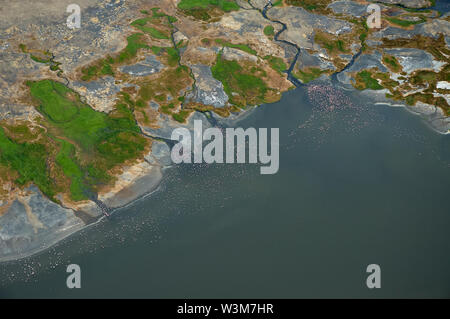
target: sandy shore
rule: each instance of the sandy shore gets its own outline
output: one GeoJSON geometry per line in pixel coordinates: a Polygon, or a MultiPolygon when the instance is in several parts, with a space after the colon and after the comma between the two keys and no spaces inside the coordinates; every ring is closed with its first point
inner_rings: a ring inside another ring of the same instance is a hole
{"type": "Polygon", "coordinates": [[[108,207],[113,208],[119,208],[129,204],[139,198],[147,194],[153,192],[157,188],[161,181],[163,177],[162,171],[161,167],[157,166],[152,166],[147,163],[148,169],[145,174],[134,179],[129,182],[128,185],[116,192],[112,192],[105,195],[99,197],[108,207]]]}

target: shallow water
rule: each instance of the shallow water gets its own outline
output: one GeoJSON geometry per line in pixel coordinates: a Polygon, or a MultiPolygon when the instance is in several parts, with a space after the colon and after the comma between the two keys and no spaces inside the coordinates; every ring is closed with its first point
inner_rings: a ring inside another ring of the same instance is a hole
{"type": "Polygon", "coordinates": [[[273,176],[259,175],[259,165],[185,165],[170,169],[159,191],[114,214],[110,219],[88,228],[41,254],[21,261],[0,265],[0,297],[235,297],[450,297],[450,212],[448,205],[450,182],[450,137],[435,133],[417,117],[400,108],[375,105],[357,92],[345,91],[329,86],[307,86],[287,93],[279,103],[262,106],[237,125],[244,127],[280,127],[280,172],[273,176]],[[77,290],[66,289],[66,266],[71,263],[80,264],[82,273],[82,288],[77,290]],[[380,264],[382,289],[370,290],[366,287],[366,267],[370,264],[380,264]]]}

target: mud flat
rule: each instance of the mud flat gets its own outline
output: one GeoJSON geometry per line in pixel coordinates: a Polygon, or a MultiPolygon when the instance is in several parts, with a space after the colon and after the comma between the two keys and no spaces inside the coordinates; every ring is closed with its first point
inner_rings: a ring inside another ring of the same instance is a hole
{"type": "Polygon", "coordinates": [[[401,107],[414,114],[419,116],[426,122],[429,127],[437,133],[442,134],[450,134],[450,118],[445,115],[442,109],[433,105],[428,104],[419,102],[415,105],[408,105],[402,101],[394,101],[390,99],[386,98],[386,94],[387,90],[376,91],[370,90],[361,92],[361,95],[365,96],[372,100],[375,105],[386,105],[392,107],[401,107]]]}
{"type": "MultiPolygon", "coordinates": [[[[0,262],[12,261],[31,256],[49,248],[71,235],[89,226],[103,218],[101,211],[92,201],[80,204],[77,208],[65,208],[49,200],[34,186],[30,186],[23,195],[6,207],[0,206],[4,211],[0,218],[0,262]]],[[[118,177],[114,187],[107,192],[99,195],[99,199],[109,208],[113,210],[117,208],[125,206],[142,197],[153,192],[158,186],[163,178],[163,169],[164,165],[159,163],[159,160],[168,165],[170,161],[167,146],[158,145],[152,153],[145,157],[154,164],[145,161],[125,169],[123,173],[118,177]]]]}
{"type": "Polygon", "coordinates": [[[51,246],[70,235],[84,228],[86,225],[81,218],[77,217],[71,209],[64,208],[57,204],[52,202],[43,196],[41,192],[34,186],[27,188],[28,194],[21,197],[13,202],[9,208],[0,219],[0,262],[15,260],[26,257],[39,252],[51,246]]]}

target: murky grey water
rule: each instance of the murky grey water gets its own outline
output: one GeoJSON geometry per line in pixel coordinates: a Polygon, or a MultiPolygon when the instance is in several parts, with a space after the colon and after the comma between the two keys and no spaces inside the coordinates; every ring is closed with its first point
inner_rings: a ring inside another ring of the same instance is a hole
{"type": "Polygon", "coordinates": [[[331,87],[311,86],[286,93],[281,102],[261,107],[238,125],[244,127],[280,127],[280,172],[272,176],[261,176],[257,165],[240,165],[182,166],[169,170],[160,191],[117,213],[111,218],[79,233],[40,255],[17,262],[0,265],[0,297],[255,297],[450,297],[450,210],[448,204],[450,185],[450,137],[434,133],[417,117],[401,109],[374,105],[355,92],[347,92],[331,87]],[[66,289],[66,266],[71,263],[80,264],[82,272],[82,288],[77,290],[66,289]],[[366,287],[366,266],[373,263],[380,264],[382,272],[382,288],[374,291],[366,287]]]}

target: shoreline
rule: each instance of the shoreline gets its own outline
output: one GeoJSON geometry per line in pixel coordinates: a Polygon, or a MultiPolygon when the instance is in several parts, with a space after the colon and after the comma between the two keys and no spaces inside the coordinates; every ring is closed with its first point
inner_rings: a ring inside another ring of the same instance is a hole
{"type": "MultiPolygon", "coordinates": [[[[34,238],[34,245],[26,249],[21,249],[16,252],[10,253],[0,257],[0,265],[6,263],[11,263],[35,256],[57,245],[66,239],[75,234],[99,223],[106,219],[105,215],[92,216],[93,221],[85,224],[80,218],[75,216],[76,210],[68,208],[67,211],[74,215],[70,218],[71,223],[39,235],[41,236],[34,238]],[[35,240],[41,240],[39,244],[35,244],[35,240]]],[[[151,166],[152,167],[147,174],[140,176],[129,185],[121,189],[118,193],[122,198],[118,206],[111,207],[113,213],[138,201],[143,198],[147,198],[157,191],[164,177],[164,171],[165,167],[151,166]],[[137,186],[143,186],[141,191],[136,191],[137,186]],[[148,183],[141,183],[143,182],[150,182],[148,183]]],[[[36,237],[39,234],[35,233],[36,237]]],[[[87,212],[82,212],[88,214],[87,212]]]]}
{"type": "Polygon", "coordinates": [[[392,100],[386,97],[384,90],[379,91],[369,90],[365,90],[360,93],[373,100],[373,105],[385,105],[394,108],[401,108],[411,114],[419,117],[425,124],[428,127],[434,132],[441,135],[450,135],[450,118],[445,116],[444,111],[439,107],[421,102],[417,102],[416,105],[411,106],[402,101],[398,101],[392,100]]]}
{"type": "Polygon", "coordinates": [[[446,116],[443,110],[437,106],[421,102],[417,102],[416,105],[411,106],[400,100],[397,101],[386,97],[387,89],[379,90],[370,90],[372,89],[359,90],[348,84],[338,79],[334,80],[330,77],[322,76],[321,77],[308,83],[307,85],[318,85],[322,84],[335,85],[341,89],[342,89],[353,94],[356,92],[367,98],[371,99],[374,105],[383,105],[395,108],[403,108],[411,114],[418,116],[432,131],[441,135],[450,135],[450,117],[446,116]],[[440,120],[444,122],[438,123],[432,123],[440,120]],[[433,109],[433,113],[429,111],[433,109]]]}
{"type": "MultiPolygon", "coordinates": [[[[127,185],[116,192],[107,193],[100,196],[107,206],[112,209],[111,214],[126,208],[158,191],[165,177],[164,171],[173,166],[169,165],[156,164],[159,160],[154,158],[155,162],[150,164],[148,160],[144,161],[150,168],[148,172],[140,176],[133,180],[127,185]]],[[[51,233],[46,236],[38,247],[34,247],[26,251],[0,257],[0,264],[11,263],[35,256],[59,244],[74,234],[86,229],[99,223],[106,219],[105,215],[92,216],[87,212],[83,212],[93,217],[94,221],[87,223],[75,223],[62,228],[58,228],[56,232],[51,233]]],[[[321,80],[314,81],[304,86],[319,84],[336,85],[345,90],[354,93],[360,94],[373,100],[373,105],[383,105],[391,107],[400,107],[415,115],[419,115],[428,127],[438,134],[446,135],[450,135],[450,130],[446,132],[441,131],[431,124],[430,120],[425,114],[412,110],[404,103],[395,103],[389,100],[380,92],[371,90],[362,92],[352,88],[348,88],[340,82],[334,83],[329,79],[325,81],[321,80]]],[[[233,116],[228,118],[223,118],[214,114],[213,116],[219,125],[231,127],[254,113],[263,105],[258,105],[233,116]]],[[[75,209],[66,209],[71,211],[75,215],[75,209]]],[[[152,153],[148,156],[155,157],[152,153]]]]}
{"type": "MultiPolygon", "coordinates": [[[[164,152],[156,154],[152,152],[145,156],[144,162],[149,168],[148,172],[140,176],[124,187],[120,189],[117,193],[103,194],[100,197],[111,210],[111,215],[141,200],[149,197],[159,190],[165,176],[164,171],[174,166],[168,164],[167,160],[167,156],[164,152]],[[116,196],[122,196],[118,200],[116,196]]],[[[72,208],[63,208],[73,213],[73,218],[80,221],[69,228],[60,228],[46,236],[38,246],[22,252],[0,256],[0,265],[20,261],[40,254],[54,247],[75,234],[99,223],[108,218],[104,215],[100,214],[94,215],[92,213],[99,208],[95,203],[91,202],[77,212],[87,215],[92,221],[87,223],[83,222],[82,219],[76,216],[77,210],[72,208]]],[[[223,118],[217,115],[213,115],[215,120],[222,125],[231,126],[251,115],[260,106],[256,106],[228,118],[223,118]]],[[[167,145],[164,141],[159,143],[167,145]]],[[[127,175],[126,171],[121,175],[127,175]]]]}

